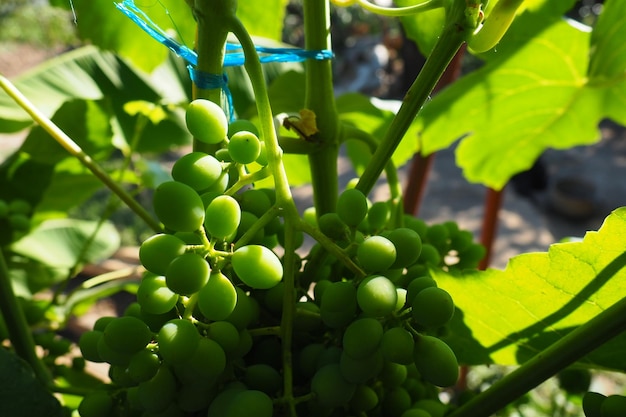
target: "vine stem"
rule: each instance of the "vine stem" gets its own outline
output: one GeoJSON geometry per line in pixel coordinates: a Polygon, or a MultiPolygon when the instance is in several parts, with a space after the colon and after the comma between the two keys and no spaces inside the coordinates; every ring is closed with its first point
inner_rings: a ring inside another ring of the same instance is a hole
{"type": "Polygon", "coordinates": [[[356,187],[366,195],[370,192],[391,156],[403,138],[418,112],[424,104],[448,65],[467,37],[471,35],[478,23],[478,20],[469,22],[466,12],[466,8],[473,7],[464,0],[454,0],[446,12],[446,23],[442,33],[416,79],[408,91],[398,112],[392,122],[377,150],[365,170],[356,187]]]}
{"type": "MultiPolygon", "coordinates": [[[[619,334],[626,330],[626,297],[619,301],[579,327],[575,329],[526,362],[514,371],[452,413],[447,417],[487,417],[491,415],[560,371],[591,352],[619,334]]],[[[613,277],[626,263],[626,253],[622,253],[604,269],[610,270],[613,277]]]]}
{"type": "Polygon", "coordinates": [[[36,354],[35,345],[33,337],[23,311],[16,298],[3,252],[0,249],[0,311],[5,321],[12,345],[17,355],[23,359],[30,365],[39,381],[47,387],[51,386],[52,380],[52,376],[44,364],[36,354]]]}
{"type": "Polygon", "coordinates": [[[410,6],[402,7],[386,7],[375,4],[367,0],[357,0],[357,2],[360,6],[369,11],[376,14],[393,17],[405,16],[438,8],[443,7],[443,0],[427,0],[410,6]]]}
{"type": "Polygon", "coordinates": [[[71,155],[80,161],[82,165],[88,169],[107,187],[115,194],[152,229],[157,233],[162,232],[162,225],[157,221],[128,193],[113,180],[104,170],[69,137],[65,133],[40,111],[7,79],[0,74],[0,85],[14,101],[28,113],[35,122],[36,122],[56,140],[71,155]]]}

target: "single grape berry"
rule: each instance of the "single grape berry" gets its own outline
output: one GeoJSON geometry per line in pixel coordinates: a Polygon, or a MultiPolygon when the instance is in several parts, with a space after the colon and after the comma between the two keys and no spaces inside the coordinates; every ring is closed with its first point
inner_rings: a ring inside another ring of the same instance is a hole
{"type": "Polygon", "coordinates": [[[199,192],[207,189],[217,182],[222,174],[222,168],[221,164],[216,158],[211,155],[206,154],[202,152],[191,152],[178,159],[173,165],[171,173],[174,180],[180,182],[184,183],[199,192]]]}
{"type": "Polygon", "coordinates": [[[247,285],[255,289],[268,289],[278,284],[282,278],[283,274],[283,267],[278,257],[269,249],[263,246],[257,245],[249,245],[237,249],[233,254],[231,260],[233,268],[238,277],[247,285]]]}
{"type": "Polygon", "coordinates": [[[219,271],[212,271],[206,284],[198,293],[198,307],[203,315],[208,319],[213,321],[224,320],[233,312],[237,303],[237,292],[230,280],[219,271]]]}
{"type": "Polygon", "coordinates": [[[396,259],[396,249],[393,243],[388,239],[382,236],[369,236],[365,241],[360,244],[357,250],[357,258],[360,264],[366,272],[383,272],[390,268],[396,259]]]}
{"type": "Polygon", "coordinates": [[[167,322],[158,333],[157,338],[159,349],[159,353],[166,362],[172,365],[177,365],[186,361],[195,351],[200,340],[200,336],[195,326],[190,321],[182,319],[174,319],[167,322]]]}
{"type": "Polygon", "coordinates": [[[434,385],[441,387],[447,387],[455,384],[459,375],[458,363],[455,354],[446,343],[435,337],[426,335],[422,335],[415,341],[414,358],[414,362],[417,369],[424,379],[434,385]]]}
{"type": "Polygon", "coordinates": [[[419,258],[422,248],[422,242],[418,233],[411,229],[407,228],[397,228],[390,232],[386,237],[393,243],[396,250],[396,260],[391,266],[391,268],[402,268],[407,267],[415,263],[419,258]]]}
{"type": "Polygon", "coordinates": [[[439,327],[444,325],[451,320],[455,309],[452,298],[449,293],[442,289],[437,287],[428,287],[417,293],[413,299],[412,304],[412,315],[415,322],[424,327],[439,327]]]}
{"type": "Polygon", "coordinates": [[[397,293],[395,285],[386,277],[377,275],[368,277],[361,282],[357,289],[357,298],[358,304],[365,315],[373,317],[381,317],[389,314],[394,311],[397,301],[397,293]]]}
{"type": "Polygon", "coordinates": [[[258,137],[254,133],[246,131],[241,131],[232,135],[228,144],[228,151],[233,160],[241,164],[249,164],[255,161],[260,156],[261,148],[261,143],[258,137]]]}
{"type": "Polygon", "coordinates": [[[373,354],[378,348],[382,339],[383,333],[383,328],[381,324],[378,320],[371,318],[364,318],[352,322],[346,329],[343,336],[343,348],[345,353],[356,359],[361,359],[373,354]]]}
{"type": "Polygon", "coordinates": [[[137,301],[141,307],[142,312],[150,314],[164,314],[171,310],[177,303],[179,295],[168,288],[165,277],[148,273],[147,272],[142,279],[137,291],[137,301]]]}
{"type": "Polygon", "coordinates": [[[194,232],[200,228],[204,219],[205,212],[202,200],[195,190],[185,184],[174,181],[169,181],[161,184],[156,188],[153,197],[153,204],[155,212],[160,221],[168,228],[175,231],[190,232],[194,232]]]}
{"type": "Polygon", "coordinates": [[[124,353],[134,353],[144,348],[149,343],[152,338],[152,333],[147,325],[139,319],[131,316],[126,316],[112,319],[104,329],[103,336],[105,343],[113,350],[124,353]]]}
{"type": "Polygon", "coordinates": [[[327,407],[336,407],[344,405],[350,401],[356,390],[356,385],[345,380],[341,373],[339,364],[336,363],[327,365],[321,368],[316,372],[311,381],[311,390],[316,396],[316,401],[321,405],[327,407]]]}
{"type": "Polygon", "coordinates": [[[164,234],[156,234],[145,240],[141,245],[139,251],[139,259],[142,265],[149,271],[158,275],[164,275],[171,261],[185,253],[186,247],[186,243],[174,235],[164,234]]]}
{"type": "Polygon", "coordinates": [[[355,227],[364,220],[367,215],[368,209],[367,197],[360,190],[354,189],[347,189],[338,197],[336,213],[342,221],[349,226],[355,227]]]}
{"type": "Polygon", "coordinates": [[[223,239],[235,234],[240,223],[241,219],[241,210],[239,204],[233,197],[226,195],[222,195],[215,198],[211,201],[206,209],[205,226],[207,232],[213,237],[223,239]]]}
{"type": "Polygon", "coordinates": [[[222,142],[227,135],[228,127],[228,121],[224,112],[220,106],[213,102],[205,99],[196,99],[191,102],[187,108],[185,117],[188,130],[196,139],[204,143],[215,144],[222,142]]]}
{"type": "Polygon", "coordinates": [[[368,211],[367,219],[371,232],[376,232],[384,228],[389,220],[391,215],[388,202],[379,201],[372,204],[368,211]]]}
{"type": "Polygon", "coordinates": [[[242,131],[246,131],[251,132],[258,136],[259,136],[259,132],[256,126],[251,121],[244,119],[239,119],[231,122],[228,127],[228,136],[231,137],[236,133],[242,131]]]}
{"type": "Polygon", "coordinates": [[[210,268],[206,260],[201,256],[195,253],[186,253],[174,259],[169,265],[165,274],[166,282],[167,286],[174,292],[181,295],[190,295],[196,293],[205,285],[209,278],[210,268]]]}
{"type": "Polygon", "coordinates": [[[340,281],[332,283],[324,290],[320,305],[320,310],[322,321],[328,326],[334,328],[343,327],[352,322],[357,310],[357,292],[354,286],[351,282],[340,281]]]}
{"type": "Polygon", "coordinates": [[[78,412],[81,417],[106,417],[110,416],[113,410],[113,400],[107,391],[92,391],[83,398],[78,407],[78,412]]]}
{"type": "Polygon", "coordinates": [[[413,354],[415,343],[412,334],[408,331],[400,327],[392,327],[384,332],[381,341],[381,350],[384,358],[390,362],[407,365],[414,362],[413,354]]]}

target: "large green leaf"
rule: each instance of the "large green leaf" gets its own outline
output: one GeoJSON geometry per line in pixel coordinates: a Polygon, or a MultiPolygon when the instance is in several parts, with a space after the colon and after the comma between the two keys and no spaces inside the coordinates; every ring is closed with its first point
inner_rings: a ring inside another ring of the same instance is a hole
{"type": "Polygon", "coordinates": [[[264,1],[239,1],[237,8],[237,15],[247,29],[252,35],[275,40],[282,40],[283,19],[285,15],[286,7],[289,2],[288,0],[266,0],[264,1]]]}
{"type": "MultiPolygon", "coordinates": [[[[513,175],[529,168],[540,154],[547,148],[561,149],[593,143],[599,139],[598,122],[608,116],[620,121],[626,120],[622,109],[626,99],[626,54],[620,53],[623,49],[623,34],[626,30],[626,3],[617,1],[606,2],[605,10],[592,38],[586,27],[563,20],[548,20],[530,12],[523,13],[515,22],[514,37],[510,38],[518,47],[511,53],[504,53],[501,57],[493,56],[483,68],[463,78],[437,96],[425,106],[417,119],[422,126],[421,136],[424,153],[428,154],[447,147],[457,139],[464,137],[457,151],[457,160],[468,180],[501,189],[513,175]]],[[[502,40],[502,50],[510,51],[502,40]]]]}
{"type": "MultiPolygon", "coordinates": [[[[422,55],[429,56],[435,44],[443,29],[445,21],[445,13],[443,8],[436,9],[411,15],[401,17],[400,19],[407,37],[416,43],[422,55]]],[[[395,0],[394,2],[400,7],[408,6],[418,3],[414,0],[395,0]]]]}
{"type": "MultiPolygon", "coordinates": [[[[581,242],[553,244],[547,253],[529,253],[512,258],[505,270],[469,271],[454,276],[441,271],[433,272],[439,285],[451,294],[462,315],[453,324],[451,337],[447,340],[456,352],[461,362],[472,364],[492,362],[509,365],[523,362],[577,327],[585,323],[624,297],[626,290],[626,207],[612,212],[598,232],[588,232],[581,242]]],[[[589,366],[623,370],[626,366],[626,357],[615,354],[617,348],[624,349],[626,345],[626,335],[622,335],[585,358],[580,362],[589,366]]]]}

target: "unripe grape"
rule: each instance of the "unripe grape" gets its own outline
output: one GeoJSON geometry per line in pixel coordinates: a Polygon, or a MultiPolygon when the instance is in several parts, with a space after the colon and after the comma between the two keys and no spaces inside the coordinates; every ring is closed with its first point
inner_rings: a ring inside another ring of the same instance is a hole
{"type": "Polygon", "coordinates": [[[149,380],[156,374],[161,364],[159,357],[154,353],[148,350],[140,350],[131,357],[128,367],[129,376],[137,383],[149,380]]]}
{"type": "Polygon", "coordinates": [[[199,338],[196,348],[192,354],[181,363],[175,366],[175,370],[176,374],[183,383],[188,384],[204,383],[214,381],[223,373],[226,366],[226,354],[218,343],[208,338],[199,338]]]}
{"type": "Polygon", "coordinates": [[[256,160],[256,163],[263,166],[267,166],[269,162],[267,156],[267,152],[265,142],[261,141],[261,147],[259,156],[256,160]]]}
{"type": "Polygon", "coordinates": [[[182,319],[173,319],[165,324],[158,333],[157,338],[159,349],[159,353],[167,363],[174,365],[184,363],[195,351],[201,338],[195,326],[189,321],[182,319]]]}
{"type": "Polygon", "coordinates": [[[588,391],[591,383],[591,372],[587,369],[568,368],[558,372],[557,377],[560,388],[570,394],[582,394],[588,391]]]}
{"type": "Polygon", "coordinates": [[[406,410],[402,413],[400,417],[433,417],[427,411],[420,409],[412,408],[407,410],[406,410]]]}
{"type": "Polygon", "coordinates": [[[263,189],[249,189],[238,195],[238,201],[243,211],[247,211],[258,217],[260,217],[272,208],[272,202],[267,192],[263,191],[263,189]]]}
{"type": "Polygon", "coordinates": [[[171,310],[177,303],[179,296],[170,289],[167,286],[165,277],[147,273],[144,276],[137,290],[137,301],[141,307],[142,312],[150,314],[164,314],[171,310]]]}
{"type": "Polygon", "coordinates": [[[257,245],[249,245],[240,248],[235,251],[232,256],[231,261],[233,268],[238,277],[247,285],[255,289],[268,289],[278,284],[282,278],[283,274],[283,267],[278,257],[269,249],[263,246],[257,245]]]}
{"type": "Polygon", "coordinates": [[[239,287],[235,287],[237,294],[237,299],[234,311],[224,320],[232,324],[240,331],[246,328],[249,324],[255,320],[257,314],[255,306],[251,298],[239,287]]]}
{"type": "Polygon", "coordinates": [[[228,136],[231,137],[236,133],[242,131],[246,131],[251,132],[258,136],[259,136],[259,131],[255,124],[248,120],[244,119],[239,119],[233,121],[229,123],[228,130],[228,136]]]}
{"type": "Polygon", "coordinates": [[[412,407],[421,410],[427,411],[431,417],[444,417],[448,410],[448,406],[435,399],[426,398],[418,400],[414,403],[412,407]]]}
{"type": "Polygon", "coordinates": [[[5,200],[1,199],[0,200],[0,219],[3,218],[7,217],[9,213],[9,206],[7,202],[5,200]]]}
{"type": "Polygon", "coordinates": [[[127,366],[133,353],[122,352],[114,349],[107,344],[103,335],[97,342],[97,350],[98,354],[103,360],[103,361],[113,365],[127,366]]]}
{"type": "Polygon", "coordinates": [[[345,380],[341,373],[340,368],[338,364],[331,364],[323,367],[316,372],[311,381],[311,390],[316,396],[316,401],[324,406],[331,407],[336,407],[344,405],[348,403],[352,397],[356,389],[356,385],[345,380]]]}
{"type": "Polygon", "coordinates": [[[174,235],[164,234],[156,234],[145,240],[141,245],[139,251],[139,259],[143,266],[149,271],[159,275],[164,275],[170,262],[177,257],[185,253],[186,247],[186,243],[174,235]]]}
{"type": "Polygon", "coordinates": [[[422,242],[418,233],[411,229],[407,228],[397,228],[392,231],[386,236],[393,244],[396,250],[396,259],[391,268],[403,268],[414,264],[419,258],[422,248],[422,242]]]}
{"type": "Polygon", "coordinates": [[[161,184],[156,188],[153,198],[153,204],[155,212],[160,221],[168,228],[176,231],[191,232],[198,230],[201,226],[204,219],[205,212],[203,203],[200,197],[194,189],[182,183],[173,181],[169,181],[161,184]]]}
{"type": "Polygon", "coordinates": [[[320,231],[327,236],[332,239],[337,240],[347,240],[349,237],[349,230],[347,226],[336,213],[326,213],[319,217],[317,221],[320,231]]]}
{"type": "Polygon", "coordinates": [[[249,164],[255,161],[260,156],[261,148],[261,144],[259,138],[254,133],[246,131],[241,131],[232,135],[228,144],[228,150],[230,155],[235,162],[242,164],[249,164]]]}
{"type": "Polygon", "coordinates": [[[367,197],[360,190],[354,189],[347,189],[339,195],[337,202],[337,214],[342,221],[349,226],[356,227],[360,222],[364,220],[367,215],[368,209],[367,197]]]}
{"type": "MultiPolygon", "coordinates": [[[[241,211],[241,217],[240,222],[235,236],[234,241],[238,241],[259,219],[256,215],[246,211],[241,211]]],[[[259,228],[256,232],[247,242],[253,244],[261,244],[265,236],[264,232],[264,228],[259,228]]]]}
{"type": "Polygon", "coordinates": [[[378,377],[380,381],[387,389],[396,388],[402,386],[407,379],[408,375],[408,371],[406,366],[404,365],[392,362],[386,361],[381,372],[378,377]]]}
{"type": "Polygon", "coordinates": [[[586,417],[603,417],[601,411],[603,402],[608,398],[602,394],[595,392],[587,392],[583,395],[582,404],[584,413],[586,417]]]}
{"type": "Polygon", "coordinates": [[[167,366],[161,366],[158,370],[154,377],[139,384],[137,393],[139,402],[143,409],[150,412],[159,412],[165,410],[171,405],[175,398],[176,388],[176,380],[174,376],[167,366]]]}
{"type": "Polygon", "coordinates": [[[371,232],[376,232],[384,228],[390,218],[390,214],[389,203],[381,201],[372,204],[368,211],[367,220],[371,232]]]}
{"type": "Polygon", "coordinates": [[[371,318],[364,318],[352,322],[346,329],[343,336],[343,348],[345,353],[356,359],[360,359],[373,354],[379,347],[383,334],[383,328],[381,324],[378,320],[371,318]]]}
{"type": "Polygon", "coordinates": [[[394,327],[385,331],[381,340],[381,350],[385,359],[391,362],[407,365],[413,362],[414,340],[412,334],[406,330],[400,327],[394,327]]]}
{"type": "Polygon", "coordinates": [[[409,307],[412,303],[416,295],[424,289],[431,287],[437,287],[437,284],[435,280],[428,276],[423,276],[412,279],[407,288],[407,295],[406,302],[409,307]]]}
{"type": "Polygon", "coordinates": [[[116,318],[109,323],[104,330],[103,337],[106,344],[111,348],[119,352],[126,353],[134,353],[144,348],[152,340],[152,333],[146,324],[139,319],[131,316],[116,318]]]}
{"type": "Polygon", "coordinates": [[[113,410],[113,400],[107,391],[92,391],[83,398],[78,407],[78,412],[81,417],[109,417],[113,410]]]}
{"type": "Polygon", "coordinates": [[[240,335],[238,330],[232,323],[225,321],[217,321],[209,325],[208,332],[208,337],[219,344],[227,355],[228,355],[236,350],[240,341],[240,335]]]}
{"type": "Polygon", "coordinates": [[[101,331],[91,330],[93,331],[86,331],[80,336],[78,344],[82,355],[86,360],[93,362],[99,363],[104,362],[99,353],[97,347],[100,340],[103,336],[103,332],[101,331]]]}
{"type": "Polygon", "coordinates": [[[256,390],[244,390],[235,395],[226,415],[223,417],[273,417],[273,403],[271,398],[264,392],[256,390]]]}
{"type": "Polygon", "coordinates": [[[29,217],[27,215],[20,213],[13,213],[8,215],[8,222],[12,229],[15,231],[25,232],[29,230],[31,225],[29,217]]]}
{"type": "Polygon", "coordinates": [[[459,375],[458,363],[455,354],[445,342],[435,337],[426,335],[422,335],[415,341],[414,362],[417,369],[425,380],[439,387],[447,387],[455,384],[459,375]]]}
{"type": "Polygon", "coordinates": [[[439,327],[444,325],[450,321],[454,313],[455,308],[453,300],[449,293],[442,289],[437,287],[430,287],[422,290],[415,296],[412,302],[412,315],[414,320],[420,325],[424,327],[439,327]]]}
{"type": "Polygon", "coordinates": [[[10,213],[27,215],[32,211],[32,207],[31,203],[26,200],[20,198],[12,200],[8,203],[8,210],[10,213]]]}
{"type": "Polygon", "coordinates": [[[603,400],[600,409],[602,417],[623,417],[626,410],[626,397],[621,395],[610,395],[603,400]]]}
{"type": "Polygon", "coordinates": [[[179,158],[172,167],[171,173],[174,180],[180,182],[184,183],[199,192],[207,189],[218,181],[222,173],[222,165],[214,156],[201,152],[191,152],[179,158]]]}
{"type": "Polygon", "coordinates": [[[277,370],[269,365],[260,363],[248,366],[246,369],[243,380],[247,387],[254,390],[258,390],[272,396],[281,390],[283,382],[283,378],[277,370]]]}
{"type": "Polygon", "coordinates": [[[396,259],[396,249],[393,243],[388,239],[382,236],[369,236],[365,241],[360,244],[357,250],[357,258],[360,264],[365,271],[370,273],[375,272],[383,272],[390,268],[396,259]]]}
{"type": "Polygon", "coordinates": [[[215,144],[222,142],[227,135],[228,127],[228,121],[224,112],[220,106],[213,102],[205,99],[196,99],[190,103],[186,111],[186,124],[189,131],[196,139],[204,143],[215,144]]]}
{"type": "Polygon", "coordinates": [[[210,268],[206,260],[201,256],[195,253],[190,252],[182,255],[174,259],[169,265],[165,273],[166,283],[168,287],[175,293],[183,295],[190,295],[196,293],[205,285],[208,280],[210,272],[210,268]]]}
{"type": "Polygon", "coordinates": [[[203,315],[209,320],[216,321],[226,319],[234,310],[237,303],[237,292],[231,281],[219,271],[212,271],[206,284],[198,293],[197,305],[203,315]]]}
{"type": "Polygon", "coordinates": [[[388,279],[383,276],[370,276],[363,280],[359,285],[357,291],[357,298],[358,304],[361,309],[367,316],[376,317],[381,317],[389,314],[394,311],[397,301],[397,293],[395,285],[388,279]]]}
{"type": "Polygon", "coordinates": [[[216,237],[222,239],[234,234],[236,232],[241,220],[241,210],[238,203],[234,198],[227,195],[222,195],[213,199],[206,209],[206,214],[204,223],[206,230],[212,237],[216,237]]]}
{"type": "Polygon", "coordinates": [[[400,417],[411,405],[411,398],[407,391],[401,387],[397,387],[386,391],[382,403],[382,409],[385,416],[394,417],[400,417]]]}
{"type": "Polygon", "coordinates": [[[423,263],[427,263],[433,265],[439,265],[442,260],[441,256],[438,250],[433,245],[424,243],[422,246],[422,250],[419,257],[418,262],[423,263]]]}
{"type": "Polygon", "coordinates": [[[328,326],[334,328],[342,327],[348,324],[352,321],[357,309],[357,292],[353,284],[349,282],[335,282],[328,286],[324,291],[320,306],[321,317],[324,323],[328,326]]]}
{"type": "Polygon", "coordinates": [[[362,384],[376,377],[381,371],[384,364],[384,360],[381,353],[378,350],[370,355],[363,358],[353,358],[344,351],[341,354],[339,363],[342,376],[349,382],[357,384],[362,384]]]}
{"type": "Polygon", "coordinates": [[[369,411],[373,409],[378,405],[379,399],[377,393],[370,387],[366,385],[358,385],[352,398],[350,401],[350,409],[358,413],[369,411]]]}

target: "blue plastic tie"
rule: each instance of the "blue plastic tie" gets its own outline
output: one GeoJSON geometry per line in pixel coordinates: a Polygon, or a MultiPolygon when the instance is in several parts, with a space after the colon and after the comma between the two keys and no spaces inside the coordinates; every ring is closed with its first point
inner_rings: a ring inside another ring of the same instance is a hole
{"type": "MultiPolygon", "coordinates": [[[[225,74],[207,74],[196,69],[197,61],[197,53],[186,46],[179,43],[173,39],[157,25],[140,9],[135,5],[133,0],[124,0],[120,3],[115,3],[116,7],[155,40],[168,48],[178,56],[187,61],[191,79],[199,88],[208,89],[221,88],[224,92],[228,101],[231,121],[234,117],[234,112],[232,96],[227,84],[227,78],[225,74]]],[[[254,46],[258,53],[261,63],[278,62],[302,62],[309,59],[320,60],[332,59],[334,56],[332,50],[307,50],[296,48],[274,48],[259,46],[254,46]]],[[[223,66],[242,66],[245,62],[245,57],[240,44],[227,43],[223,66]]]]}

